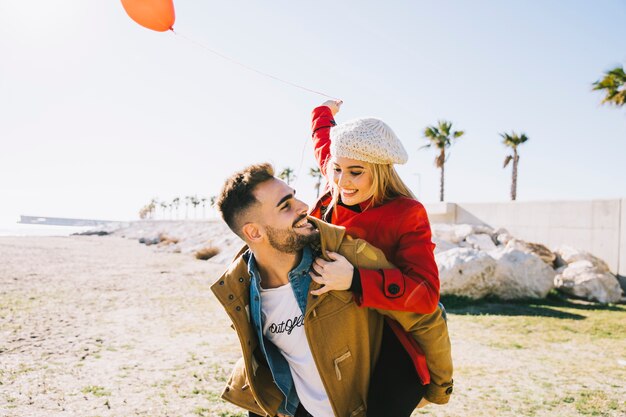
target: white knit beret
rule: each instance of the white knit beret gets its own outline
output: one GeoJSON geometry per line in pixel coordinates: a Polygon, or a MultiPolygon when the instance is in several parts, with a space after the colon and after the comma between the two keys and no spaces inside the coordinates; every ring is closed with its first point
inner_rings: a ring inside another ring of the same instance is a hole
{"type": "Polygon", "coordinates": [[[333,157],[343,157],[378,164],[405,164],[408,159],[408,154],[399,139],[390,127],[381,120],[374,118],[361,118],[346,122],[331,128],[330,135],[331,141],[330,152],[333,157]]]}

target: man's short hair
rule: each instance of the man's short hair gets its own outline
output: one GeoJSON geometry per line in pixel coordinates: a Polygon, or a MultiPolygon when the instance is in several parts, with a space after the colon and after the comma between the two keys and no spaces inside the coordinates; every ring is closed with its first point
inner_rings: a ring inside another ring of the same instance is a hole
{"type": "Polygon", "coordinates": [[[242,230],[241,218],[243,214],[252,207],[259,203],[253,193],[257,186],[264,182],[274,178],[274,169],[272,165],[268,163],[262,163],[249,166],[233,174],[225,181],[217,201],[216,205],[223,219],[234,233],[242,237],[241,228],[242,230]]]}

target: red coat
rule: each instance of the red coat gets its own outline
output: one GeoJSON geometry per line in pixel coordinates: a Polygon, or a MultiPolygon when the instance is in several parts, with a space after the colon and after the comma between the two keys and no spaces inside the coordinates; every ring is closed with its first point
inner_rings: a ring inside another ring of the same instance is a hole
{"type": "MultiPolygon", "coordinates": [[[[364,239],[384,252],[387,257],[399,269],[379,270],[360,270],[362,294],[357,300],[362,306],[391,310],[400,310],[421,313],[431,313],[437,308],[439,300],[439,283],[438,270],[434,257],[434,245],[431,239],[431,230],[426,212],[422,204],[413,199],[401,197],[377,207],[365,208],[361,213],[339,205],[332,212],[330,222],[345,227],[349,235],[364,239]]],[[[330,129],[335,123],[329,108],[324,105],[313,110],[312,129],[315,155],[323,174],[326,175],[326,165],[330,156],[330,129]]],[[[390,323],[396,334],[411,356],[424,383],[428,383],[429,376],[424,374],[425,362],[421,351],[412,338],[408,337],[399,326],[390,323]]],[[[331,196],[327,193],[319,199],[310,214],[321,219],[323,210],[330,204],[331,196]]]]}

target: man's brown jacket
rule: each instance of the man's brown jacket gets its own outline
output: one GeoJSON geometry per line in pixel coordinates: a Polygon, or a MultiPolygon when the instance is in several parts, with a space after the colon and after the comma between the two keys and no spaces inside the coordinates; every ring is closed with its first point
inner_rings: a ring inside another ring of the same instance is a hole
{"type": "MultiPolygon", "coordinates": [[[[358,307],[349,291],[331,291],[317,297],[309,293],[304,320],[304,327],[312,354],[336,417],[366,417],[366,401],[370,377],[379,354],[385,316],[397,321],[406,331],[411,333],[425,352],[431,379],[425,398],[432,402],[440,404],[447,403],[452,390],[452,369],[451,348],[446,323],[439,308],[432,314],[417,314],[408,312],[379,310],[358,307]]],[[[212,290],[227,312],[238,335],[243,355],[237,364],[221,396],[233,404],[262,415],[275,416],[284,396],[274,383],[270,369],[260,353],[259,342],[250,321],[249,309],[250,279],[243,249],[227,270],[212,286],[212,290]]],[[[327,251],[337,252],[347,258],[355,267],[369,269],[384,269],[395,268],[386,259],[383,253],[363,240],[350,238],[344,228],[326,223],[310,216],[309,220],[320,230],[322,257],[328,260],[327,251]]],[[[310,290],[321,287],[312,280],[310,290]]]]}

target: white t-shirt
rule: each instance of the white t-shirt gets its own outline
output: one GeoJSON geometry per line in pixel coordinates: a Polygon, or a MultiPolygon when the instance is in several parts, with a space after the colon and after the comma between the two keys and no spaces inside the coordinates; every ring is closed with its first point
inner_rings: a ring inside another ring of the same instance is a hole
{"type": "Polygon", "coordinates": [[[289,365],[296,390],[301,403],[309,413],[316,417],[334,417],[332,407],[311,353],[304,328],[304,316],[299,307],[290,283],[280,287],[271,289],[261,289],[261,307],[265,320],[263,324],[263,335],[279,349],[289,365]]]}

